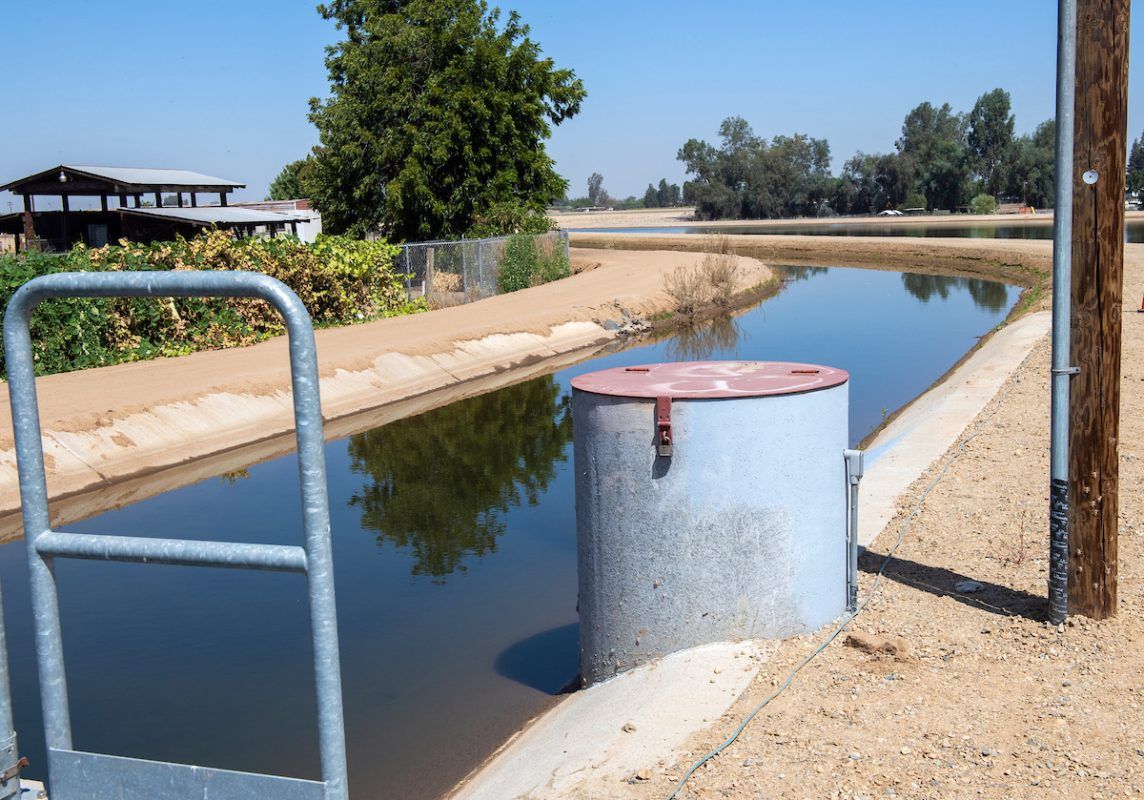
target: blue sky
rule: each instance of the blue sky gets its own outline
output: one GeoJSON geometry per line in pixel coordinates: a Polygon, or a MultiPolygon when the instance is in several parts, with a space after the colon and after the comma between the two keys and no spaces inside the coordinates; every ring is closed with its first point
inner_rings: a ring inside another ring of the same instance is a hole
{"type": "MultiPolygon", "coordinates": [[[[649,181],[684,179],[675,151],[691,136],[714,141],[719,122],[728,115],[743,115],[761,136],[799,132],[829,139],[836,167],[856,151],[891,150],[906,111],[925,99],[967,111],[980,94],[998,86],[1010,91],[1020,133],[1053,115],[1056,5],[1052,0],[965,0],[950,2],[715,0],[700,3],[671,0],[515,0],[502,6],[519,10],[547,54],[582,77],[590,94],[580,115],[556,129],[547,147],[577,196],[585,193],[588,174],[599,170],[611,195],[641,194],[649,181]]],[[[0,29],[6,33],[2,60],[8,80],[0,126],[0,181],[16,178],[62,162],[188,168],[249,183],[239,199],[260,199],[281,165],[305,154],[318,138],[307,118],[308,98],[327,94],[323,47],[337,39],[337,31],[316,13],[314,0],[201,0],[180,3],[137,0],[0,0],[0,29]]],[[[1138,13],[1133,19],[1129,108],[1130,139],[1144,127],[1144,66],[1138,13]]],[[[12,196],[0,195],[2,214],[12,196]]]]}

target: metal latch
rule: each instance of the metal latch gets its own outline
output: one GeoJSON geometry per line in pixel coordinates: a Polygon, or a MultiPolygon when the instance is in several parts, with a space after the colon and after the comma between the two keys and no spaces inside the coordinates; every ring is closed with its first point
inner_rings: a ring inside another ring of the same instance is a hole
{"type": "Polygon", "coordinates": [[[656,431],[657,455],[663,457],[671,457],[673,453],[673,445],[671,415],[671,396],[657,396],[656,401],[656,431]]]}
{"type": "Polygon", "coordinates": [[[14,778],[18,778],[22,770],[28,766],[30,761],[25,757],[21,757],[16,763],[6,770],[0,773],[0,785],[6,784],[14,778]]]}

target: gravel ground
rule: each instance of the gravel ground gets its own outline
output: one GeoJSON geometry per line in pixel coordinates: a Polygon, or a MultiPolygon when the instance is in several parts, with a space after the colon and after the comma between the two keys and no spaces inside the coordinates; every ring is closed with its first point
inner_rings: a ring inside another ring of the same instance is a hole
{"type": "MultiPolygon", "coordinates": [[[[1031,354],[956,446],[900,499],[899,514],[862,558],[861,596],[870,603],[843,634],[797,675],[791,687],[757,716],[735,743],[695,774],[679,798],[1106,798],[1144,795],[1144,471],[1144,314],[1134,313],[1144,280],[1144,246],[1129,245],[1126,261],[1123,368],[1118,618],[1098,623],[1073,616],[1065,626],[1046,623],[1049,348],[1047,338],[1031,354]],[[877,587],[874,579],[908,514],[945,465],[949,466],[911,523],[877,587]]],[[[642,770],[615,791],[614,797],[666,798],[692,761],[719,743],[826,637],[826,632],[778,643],[755,682],[725,717],[694,739],[679,761],[642,770]]]]}

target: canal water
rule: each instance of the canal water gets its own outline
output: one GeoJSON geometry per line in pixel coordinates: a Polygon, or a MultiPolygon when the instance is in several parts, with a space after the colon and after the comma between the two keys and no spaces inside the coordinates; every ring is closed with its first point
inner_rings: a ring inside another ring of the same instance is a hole
{"type": "MultiPolygon", "coordinates": [[[[916,225],[839,222],[812,224],[786,225],[778,224],[705,225],[701,223],[663,227],[594,228],[576,229],[575,232],[604,234],[611,233],[729,235],[733,234],[762,235],[880,236],[1019,239],[1052,239],[1052,224],[1006,224],[1002,223],[949,225],[916,225]]],[[[1125,226],[1125,240],[1129,243],[1144,243],[1144,220],[1128,220],[1125,226]]]]}
{"type": "MultiPolygon", "coordinates": [[[[1018,295],[1016,288],[981,280],[835,268],[791,268],[783,293],[736,317],[631,347],[558,372],[328,444],[327,451],[352,791],[355,797],[437,798],[534,715],[553,704],[577,670],[575,531],[569,381],[578,373],[608,367],[674,359],[774,359],[819,362],[851,370],[851,441],[857,442],[890,412],[921,393],[1006,316],[1018,295]]],[[[312,777],[318,776],[305,585],[302,576],[63,560],[57,564],[76,747],[117,754],[312,777]]],[[[177,490],[66,527],[85,532],[284,543],[300,542],[296,461],[287,456],[177,490]]],[[[23,541],[0,547],[17,730],[33,776],[43,775],[44,764],[23,541]]]]}

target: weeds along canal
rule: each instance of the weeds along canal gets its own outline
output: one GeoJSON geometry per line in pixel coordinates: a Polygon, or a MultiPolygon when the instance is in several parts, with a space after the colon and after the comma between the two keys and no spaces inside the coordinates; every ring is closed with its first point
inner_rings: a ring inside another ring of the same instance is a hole
{"type": "MultiPolygon", "coordinates": [[[[856,444],[888,414],[924,391],[1007,316],[1020,290],[985,280],[838,268],[787,268],[784,292],[738,315],[628,347],[554,373],[327,444],[351,787],[356,797],[438,798],[533,716],[554,703],[577,671],[576,563],[569,382],[575,375],[602,368],[666,360],[739,359],[808,361],[847,369],[851,377],[850,438],[856,444]]],[[[76,747],[130,756],[311,777],[318,773],[308,616],[303,576],[65,560],[57,565],[76,747]]],[[[276,543],[300,541],[296,460],[287,456],[173,491],[66,527],[81,532],[276,543]]],[[[20,540],[0,549],[17,732],[38,778],[45,764],[30,623],[25,546],[20,540]]]]}

